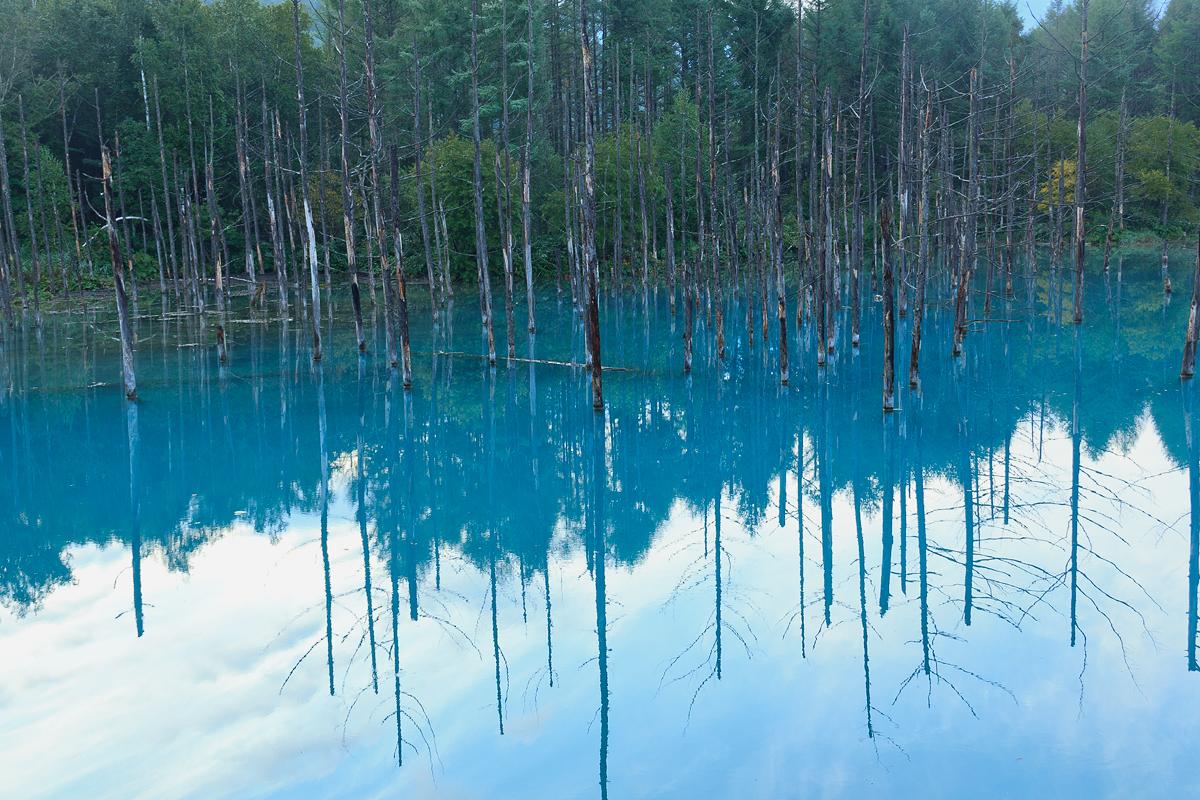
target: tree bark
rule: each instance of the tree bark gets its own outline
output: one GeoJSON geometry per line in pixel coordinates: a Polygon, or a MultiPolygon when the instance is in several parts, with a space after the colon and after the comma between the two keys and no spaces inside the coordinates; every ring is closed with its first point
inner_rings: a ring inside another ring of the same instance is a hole
{"type": "Polygon", "coordinates": [[[583,192],[581,205],[587,294],[587,335],[591,360],[592,409],[603,411],[601,343],[600,338],[598,300],[598,267],[595,242],[595,107],[593,52],[595,45],[589,10],[590,0],[579,0],[582,80],[582,91],[584,99],[584,114],[583,135],[584,143],[583,192]]]}
{"type": "Polygon", "coordinates": [[[131,401],[137,401],[137,388],[134,361],[132,332],[119,244],[112,207],[111,188],[111,165],[107,148],[102,144],[101,148],[102,164],[102,188],[115,292],[121,343],[123,385],[126,398],[131,401]]]}

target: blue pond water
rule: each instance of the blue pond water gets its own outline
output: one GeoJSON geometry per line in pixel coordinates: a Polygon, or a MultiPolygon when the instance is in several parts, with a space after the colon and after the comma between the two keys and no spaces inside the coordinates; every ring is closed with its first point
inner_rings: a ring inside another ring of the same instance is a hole
{"type": "MultiPolygon", "coordinates": [[[[569,300],[541,296],[536,341],[517,335],[518,363],[501,364],[490,370],[479,358],[478,309],[468,289],[436,330],[420,297],[414,312],[415,388],[405,394],[377,350],[357,358],[347,297],[334,296],[324,365],[310,364],[306,322],[236,306],[230,322],[231,364],[219,368],[209,328],[143,298],[137,323],[140,403],[123,403],[112,311],[48,315],[40,337],[30,324],[0,347],[0,796],[17,798],[344,798],[1053,797],[1195,796],[1200,784],[1193,760],[1200,722],[1196,645],[1200,531],[1200,399],[1177,379],[1187,297],[1164,301],[1154,260],[1130,257],[1108,275],[1089,274],[1085,325],[1070,326],[1068,282],[1018,277],[1013,299],[995,298],[987,322],[978,297],[964,358],[950,359],[950,308],[929,309],[920,392],[906,389],[909,318],[900,320],[899,413],[881,413],[879,304],[867,304],[859,353],[843,337],[827,368],[817,370],[812,328],[792,333],[791,385],[779,387],[773,321],[766,349],[757,318],[753,345],[738,301],[727,311],[729,358],[718,366],[702,308],[693,376],[682,376],[682,320],[670,317],[664,296],[609,295],[603,306],[606,412],[593,414],[586,374],[564,363],[583,357],[569,300]]],[[[1191,287],[1184,253],[1175,283],[1191,287]]]]}

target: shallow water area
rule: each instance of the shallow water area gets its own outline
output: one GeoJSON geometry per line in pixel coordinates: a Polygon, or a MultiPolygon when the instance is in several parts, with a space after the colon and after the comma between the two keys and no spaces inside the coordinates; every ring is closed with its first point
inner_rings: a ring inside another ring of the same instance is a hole
{"type": "Polygon", "coordinates": [[[414,290],[412,391],[387,367],[381,314],[368,315],[368,353],[358,356],[348,295],[326,297],[323,363],[312,364],[303,312],[254,311],[238,297],[228,318],[229,365],[216,363],[215,317],[168,313],[143,296],[136,321],[139,403],[123,401],[115,319],[107,305],[27,322],[0,346],[0,795],[25,798],[337,798],[348,797],[527,798],[1195,796],[1200,790],[1192,753],[1200,728],[1197,616],[1200,548],[1200,389],[1178,381],[1191,254],[1171,263],[1181,292],[1164,300],[1156,258],[1129,256],[1087,274],[1085,324],[1070,325],[1070,271],[1017,274],[1012,297],[976,298],[964,357],[950,358],[952,308],[927,309],[919,391],[907,387],[911,314],[898,320],[898,412],[880,411],[882,343],[879,303],[865,304],[860,349],[850,348],[847,324],[827,367],[818,370],[811,320],[790,329],[790,384],[779,385],[777,325],[735,298],[724,313],[729,353],[718,363],[708,308],[697,309],[695,370],[683,376],[682,305],[673,317],[665,293],[607,293],[602,301],[605,412],[593,413],[581,332],[568,295],[541,292],[533,338],[517,301],[516,361],[505,360],[504,315],[497,313],[497,366],[480,357],[479,310],[467,286],[435,326],[423,295],[414,290]]]}

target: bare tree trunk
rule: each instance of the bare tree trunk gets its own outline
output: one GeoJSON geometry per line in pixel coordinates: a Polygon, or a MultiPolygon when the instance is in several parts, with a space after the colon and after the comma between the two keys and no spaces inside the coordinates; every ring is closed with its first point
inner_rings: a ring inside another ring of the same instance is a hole
{"type": "Polygon", "coordinates": [[[803,131],[802,127],[803,107],[803,3],[797,0],[797,11],[794,42],[795,49],[794,124],[794,195],[797,236],[796,261],[797,283],[797,304],[796,317],[797,337],[801,332],[805,299],[806,272],[805,264],[807,236],[803,209],[801,179],[802,174],[803,131]]]}
{"type": "MultiPolygon", "coordinates": [[[[716,338],[718,360],[724,360],[726,353],[724,325],[724,311],[723,292],[721,282],[721,271],[716,244],[717,236],[716,196],[717,192],[716,181],[717,177],[716,162],[714,96],[714,52],[713,9],[709,4],[707,24],[707,85],[706,89],[708,157],[708,234],[711,241],[710,252],[715,308],[716,338]]],[[[764,302],[764,327],[766,311],[764,302]]]]}
{"type": "Polygon", "coordinates": [[[669,312],[673,317],[676,312],[676,277],[675,224],[674,195],[671,166],[669,162],[664,165],[664,174],[666,201],[666,248],[669,312]]]}
{"type": "Polygon", "coordinates": [[[128,309],[124,273],[112,207],[111,190],[111,167],[107,148],[102,144],[101,148],[102,162],[102,186],[107,230],[111,255],[111,262],[116,298],[121,343],[123,384],[126,398],[131,401],[137,400],[137,389],[134,363],[132,331],[128,309]]]}
{"type": "Polygon", "coordinates": [[[913,69],[910,45],[910,31],[907,22],[903,28],[899,124],[897,164],[898,198],[899,270],[900,274],[899,291],[899,313],[902,318],[907,310],[906,292],[908,269],[908,224],[910,216],[910,186],[911,182],[910,167],[910,108],[913,79],[913,69]]]}
{"type": "Polygon", "coordinates": [[[41,275],[41,267],[35,222],[33,211],[33,191],[30,176],[27,130],[22,96],[18,96],[19,117],[21,128],[21,137],[23,160],[23,184],[26,201],[26,207],[29,232],[32,264],[34,270],[32,291],[34,308],[35,324],[41,325],[40,295],[41,275]]]}
{"type": "MultiPolygon", "coordinates": [[[[380,272],[384,282],[384,319],[390,322],[397,316],[392,306],[391,278],[387,262],[387,246],[388,230],[384,223],[380,168],[380,161],[383,155],[381,128],[382,111],[379,102],[375,68],[373,23],[370,0],[363,0],[365,59],[366,107],[368,122],[368,173],[370,188],[364,192],[364,204],[369,204],[369,208],[364,207],[364,219],[369,220],[378,242],[380,272]]],[[[407,303],[403,274],[403,246],[396,218],[399,210],[394,206],[391,210],[399,301],[407,303]]],[[[406,339],[407,335],[407,308],[405,307],[403,317],[406,339]]],[[[368,260],[370,257],[370,234],[368,230],[368,260]]],[[[392,192],[396,191],[396,182],[393,178],[392,192]]],[[[405,388],[411,385],[410,373],[405,388]]]]}
{"type": "Polygon", "coordinates": [[[770,156],[771,190],[769,216],[771,235],[771,257],[776,297],[779,346],[780,384],[786,386],[789,382],[788,323],[786,286],[782,252],[782,219],[781,206],[780,143],[782,123],[783,92],[777,68],[776,73],[776,93],[774,128],[770,156]]]}
{"type": "Polygon", "coordinates": [[[1181,378],[1190,380],[1195,374],[1195,368],[1197,349],[1197,341],[1200,337],[1200,228],[1197,232],[1197,253],[1192,296],[1186,334],[1181,374],[1181,378]]]}
{"type": "MultiPolygon", "coordinates": [[[[444,294],[439,300],[438,293],[438,282],[435,276],[425,196],[425,185],[423,172],[424,144],[422,127],[421,86],[423,79],[422,75],[420,54],[414,42],[414,136],[417,207],[425,259],[427,279],[430,294],[431,314],[434,323],[438,318],[438,306],[446,301],[444,294]]],[[[435,239],[437,238],[436,221],[435,222],[435,239]]]]}
{"type": "Polygon", "coordinates": [[[255,256],[257,246],[250,194],[250,177],[244,137],[244,122],[242,88],[239,76],[236,88],[235,148],[238,165],[239,193],[242,209],[246,275],[252,285],[257,283],[255,256]]]}
{"type": "MultiPolygon", "coordinates": [[[[1088,0],[1081,0],[1080,5],[1081,27],[1081,50],[1078,99],[1079,111],[1077,133],[1077,153],[1075,195],[1075,223],[1074,236],[1075,258],[1074,314],[1075,325],[1083,322],[1083,293],[1085,246],[1084,229],[1086,157],[1086,131],[1087,75],[1089,42],[1088,23],[1088,0]]],[[[1169,292],[1169,282],[1164,288],[1169,292]]]]}
{"type": "Polygon", "coordinates": [[[511,219],[511,196],[510,192],[511,178],[508,96],[508,0],[501,0],[501,53],[500,57],[501,91],[500,97],[501,113],[501,147],[497,154],[496,168],[497,172],[497,204],[499,212],[499,233],[505,274],[505,308],[507,357],[511,361],[515,356],[515,330],[513,299],[514,270],[511,219]],[[502,163],[503,174],[499,171],[502,163]]]}
{"type": "Polygon", "coordinates": [[[11,189],[2,113],[0,113],[0,197],[4,219],[5,231],[2,235],[7,236],[12,269],[15,273],[17,281],[17,295],[23,301],[25,294],[24,277],[24,269],[12,206],[11,189]]]}
{"type": "Polygon", "coordinates": [[[492,318],[490,276],[488,268],[487,245],[483,206],[483,193],[481,157],[480,110],[478,83],[478,28],[479,0],[472,0],[471,15],[471,49],[472,105],[474,155],[473,177],[476,237],[476,256],[480,294],[482,325],[486,340],[488,363],[494,365],[496,361],[494,334],[492,318]]]}
{"type": "Polygon", "coordinates": [[[533,163],[533,0],[528,0],[526,11],[526,138],[521,156],[521,224],[522,244],[524,248],[524,267],[526,267],[526,312],[529,316],[528,325],[530,334],[538,330],[534,316],[533,269],[533,232],[529,206],[530,174],[533,163]]]}
{"type": "Polygon", "coordinates": [[[1006,129],[1003,135],[1004,148],[1003,167],[1006,177],[1004,226],[1005,234],[1005,297],[1010,300],[1014,295],[1013,280],[1015,211],[1015,195],[1016,191],[1015,170],[1012,163],[1012,144],[1016,128],[1015,97],[1015,63],[1011,47],[1008,55],[1009,77],[1006,101],[1006,129]]]}
{"type": "Polygon", "coordinates": [[[265,193],[268,215],[268,231],[271,239],[273,262],[280,304],[280,310],[286,314],[288,307],[288,299],[286,273],[286,263],[281,230],[277,212],[278,193],[276,179],[273,173],[274,154],[272,144],[271,125],[264,94],[262,102],[263,130],[263,149],[265,193]]]}
{"type": "Polygon", "coordinates": [[[953,342],[953,356],[961,355],[968,325],[967,312],[971,279],[976,257],[976,233],[979,186],[978,175],[978,149],[977,72],[973,67],[970,72],[969,111],[967,141],[967,181],[965,201],[966,206],[960,237],[961,248],[955,311],[955,326],[953,342]]]}
{"type": "Polygon", "coordinates": [[[920,240],[916,268],[916,285],[913,303],[909,379],[909,386],[916,389],[920,383],[919,362],[925,299],[925,289],[930,253],[929,228],[929,188],[931,167],[929,153],[929,142],[933,111],[933,92],[926,87],[926,106],[918,133],[919,139],[921,186],[917,222],[920,240]]]}
{"type": "Polygon", "coordinates": [[[593,53],[595,42],[589,10],[590,0],[579,0],[582,80],[581,87],[584,99],[583,143],[584,147],[583,192],[581,207],[587,293],[587,335],[591,360],[593,409],[597,411],[603,410],[601,345],[599,323],[598,296],[598,266],[595,243],[595,106],[593,53]]]}
{"type": "MultiPolygon", "coordinates": [[[[867,118],[865,111],[866,97],[866,59],[869,40],[870,10],[870,0],[864,0],[862,21],[863,29],[860,57],[860,67],[858,97],[856,106],[857,126],[853,182],[853,205],[854,223],[850,269],[852,305],[852,322],[851,347],[858,347],[860,335],[860,277],[862,269],[864,225],[862,203],[862,178],[864,147],[867,118]]],[[[906,107],[902,99],[900,124],[902,133],[907,123],[905,116],[906,107]]],[[[901,87],[902,97],[906,96],[905,87],[901,87]]],[[[900,139],[903,143],[903,132],[900,139]]]]}
{"type": "MultiPolygon", "coordinates": [[[[297,96],[299,120],[299,163],[304,222],[304,240],[312,302],[311,326],[312,348],[312,359],[319,362],[322,357],[320,330],[320,289],[317,276],[317,259],[312,212],[308,194],[307,155],[307,119],[301,53],[301,34],[299,22],[299,0],[292,0],[292,11],[294,42],[294,58],[297,77],[297,96]]],[[[362,334],[360,315],[356,315],[357,331],[361,350],[365,345],[362,334]]],[[[345,136],[345,117],[343,117],[343,136],[345,136]]],[[[344,61],[343,57],[343,88],[344,84],[344,61]]]]}
{"type": "Polygon", "coordinates": [[[409,329],[409,316],[403,258],[403,246],[399,223],[399,178],[398,155],[394,145],[391,149],[391,217],[395,264],[395,276],[397,293],[396,304],[397,327],[400,341],[403,385],[406,390],[410,389],[412,384],[412,362],[409,329]]]}
{"type": "Polygon", "coordinates": [[[158,144],[163,195],[163,203],[164,213],[167,223],[167,254],[169,259],[173,285],[177,302],[179,294],[179,271],[176,254],[176,239],[170,198],[172,194],[168,180],[166,154],[164,142],[159,90],[157,75],[153,80],[154,88],[156,129],[158,144]]]}
{"type": "Polygon", "coordinates": [[[1125,89],[1123,88],[1119,107],[1115,162],[1114,187],[1114,202],[1106,232],[1103,264],[1105,272],[1108,271],[1113,240],[1113,230],[1115,226],[1122,233],[1124,226],[1124,187],[1125,153],[1128,124],[1128,115],[1125,89]]]}
{"type": "Polygon", "coordinates": [[[80,234],[80,227],[82,220],[77,216],[76,196],[72,179],[73,171],[71,166],[70,151],[70,137],[67,124],[65,93],[65,84],[66,80],[61,61],[57,68],[58,78],[59,104],[63,141],[64,173],[66,177],[68,189],[68,205],[70,209],[72,229],[75,248],[74,253],[75,261],[74,266],[77,273],[80,269],[82,258],[80,234]]]}
{"type": "Polygon", "coordinates": [[[359,278],[356,256],[356,232],[354,222],[354,195],[350,177],[349,109],[346,42],[345,0],[339,0],[338,11],[340,69],[339,76],[339,103],[340,125],[341,172],[343,211],[343,225],[347,265],[351,282],[351,297],[355,320],[356,338],[359,351],[364,352],[366,348],[365,335],[362,318],[359,278]]]}
{"type": "Polygon", "coordinates": [[[892,412],[895,408],[895,290],[892,261],[892,243],[890,221],[888,214],[888,204],[884,204],[881,209],[879,224],[882,241],[883,281],[883,327],[884,349],[882,407],[884,412],[892,412]]]}
{"type": "Polygon", "coordinates": [[[1168,218],[1168,204],[1170,189],[1174,139],[1174,90],[1172,86],[1170,109],[1168,121],[1167,149],[1165,163],[1165,173],[1166,185],[1161,206],[1161,217],[1160,222],[1162,230],[1161,257],[1160,255],[1161,273],[1164,293],[1168,295],[1172,294],[1172,285],[1169,273],[1168,250],[1168,239],[1166,229],[1168,218]]]}
{"type": "Polygon", "coordinates": [[[834,278],[833,195],[834,173],[832,106],[831,93],[827,86],[825,93],[823,107],[823,124],[824,130],[823,143],[822,220],[824,227],[822,250],[820,305],[818,355],[818,366],[824,366],[827,353],[833,352],[834,347],[832,311],[834,306],[834,278]]]}

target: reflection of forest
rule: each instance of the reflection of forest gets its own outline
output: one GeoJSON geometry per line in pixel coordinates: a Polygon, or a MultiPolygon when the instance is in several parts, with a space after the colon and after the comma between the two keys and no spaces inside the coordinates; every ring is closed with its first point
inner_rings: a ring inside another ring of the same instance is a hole
{"type": "MultiPolygon", "coordinates": [[[[55,586],[71,579],[65,550],[85,542],[141,542],[134,559],[153,553],[185,571],[191,553],[239,519],[272,536],[282,534],[292,513],[318,513],[327,472],[347,476],[365,538],[389,569],[388,582],[404,581],[410,614],[418,614],[421,585],[434,583],[442,551],[454,548],[484,571],[502,570],[528,582],[549,563],[555,531],[564,527],[593,564],[598,541],[610,560],[631,565],[644,556],[677,499],[700,513],[727,496],[750,531],[772,514],[772,488],[781,476],[796,474],[798,443],[804,442],[804,484],[824,523],[831,493],[852,488],[857,505],[889,509],[885,549],[892,547],[891,519],[915,471],[927,482],[936,477],[978,490],[979,470],[1005,463],[1018,421],[1036,421],[1021,430],[1078,429],[1083,454],[1122,447],[1149,416],[1175,464],[1189,463],[1176,345],[1186,304],[1164,302],[1153,271],[1126,267],[1124,278],[1094,274],[1088,286],[1089,314],[1077,348],[1072,327],[1050,319],[1052,299],[1070,300],[1069,286],[1060,295],[1043,274],[1031,294],[1019,281],[1015,299],[994,305],[994,321],[974,324],[962,362],[949,359],[949,313],[935,306],[927,318],[921,397],[902,391],[900,413],[885,419],[879,412],[879,339],[875,307],[868,310],[861,353],[840,352],[826,372],[818,373],[808,336],[794,346],[792,387],[780,391],[771,356],[736,342],[724,381],[702,354],[691,380],[660,370],[612,372],[606,382],[607,422],[601,457],[593,452],[594,419],[580,372],[560,366],[500,365],[491,373],[471,359],[417,355],[414,393],[407,397],[376,361],[360,369],[352,355],[332,351],[320,378],[311,370],[300,326],[248,325],[232,369],[221,375],[208,348],[176,346],[207,336],[188,319],[142,320],[140,354],[145,398],[129,416],[115,387],[38,390],[38,386],[73,386],[91,365],[115,358],[113,344],[90,319],[57,321],[40,340],[27,333],[0,355],[12,392],[0,398],[0,475],[0,596],[19,613],[30,611],[55,586]],[[596,532],[586,511],[603,496],[603,530],[596,532]],[[597,457],[607,461],[606,480],[595,475],[597,457]]],[[[665,311],[643,326],[631,302],[605,332],[622,365],[637,367],[675,346],[665,311]]],[[[825,557],[832,546],[825,541],[809,558],[825,557]]]]}

